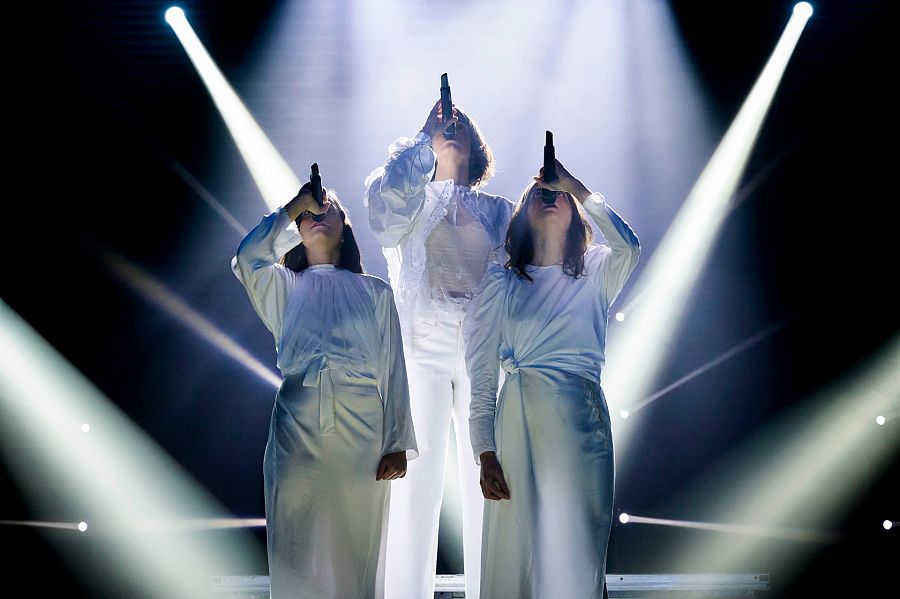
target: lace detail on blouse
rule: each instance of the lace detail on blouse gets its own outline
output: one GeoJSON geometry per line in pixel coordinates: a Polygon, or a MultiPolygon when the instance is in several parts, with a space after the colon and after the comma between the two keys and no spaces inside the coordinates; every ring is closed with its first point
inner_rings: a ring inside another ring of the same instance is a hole
{"type": "Polygon", "coordinates": [[[446,180],[439,195],[436,206],[426,220],[424,227],[418,231],[414,232],[415,238],[411,238],[407,246],[408,252],[403,258],[403,266],[400,272],[398,289],[395,290],[398,310],[401,313],[408,313],[414,311],[416,299],[419,295],[419,284],[423,279],[427,260],[426,241],[436,226],[447,215],[447,209],[454,187],[452,180],[446,180]]]}

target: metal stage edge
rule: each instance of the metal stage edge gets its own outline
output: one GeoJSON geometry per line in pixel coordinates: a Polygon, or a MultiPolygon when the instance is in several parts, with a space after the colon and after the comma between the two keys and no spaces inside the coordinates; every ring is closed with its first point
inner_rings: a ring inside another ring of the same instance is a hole
{"type": "MultiPolygon", "coordinates": [[[[674,599],[701,598],[748,598],[759,597],[771,588],[769,575],[761,573],[740,574],[607,574],[607,587],[610,598],[647,599],[664,596],[674,599]]],[[[215,576],[210,587],[210,599],[269,599],[269,576],[215,576]]],[[[452,575],[436,575],[434,599],[464,598],[464,574],[452,575]]]]}

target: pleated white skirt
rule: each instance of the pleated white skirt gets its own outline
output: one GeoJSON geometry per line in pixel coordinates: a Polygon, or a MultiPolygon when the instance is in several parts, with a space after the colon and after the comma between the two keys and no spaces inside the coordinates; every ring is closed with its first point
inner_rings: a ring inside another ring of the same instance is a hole
{"type": "Polygon", "coordinates": [[[577,375],[564,372],[524,368],[507,376],[500,394],[495,425],[495,435],[498,457],[510,489],[511,500],[485,501],[483,529],[481,599],[600,599],[603,595],[607,548],[613,513],[614,460],[608,408],[600,385],[577,375]]]}

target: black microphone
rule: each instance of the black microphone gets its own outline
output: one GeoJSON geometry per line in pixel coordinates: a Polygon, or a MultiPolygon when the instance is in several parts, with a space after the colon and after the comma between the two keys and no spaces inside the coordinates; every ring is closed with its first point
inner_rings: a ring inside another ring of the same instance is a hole
{"type": "Polygon", "coordinates": [[[321,181],[321,177],[319,173],[319,168],[317,163],[313,163],[311,166],[311,170],[310,181],[312,194],[316,202],[319,206],[323,206],[324,202],[324,195],[321,181]]]}
{"type": "MultiPolygon", "coordinates": [[[[555,181],[557,178],[555,162],[555,149],[553,143],[553,134],[549,129],[546,133],[546,140],[544,150],[543,181],[546,183],[555,181]]],[[[556,196],[557,192],[547,189],[542,189],[542,198],[545,204],[554,204],[556,200],[556,196]]]]}
{"type": "MultiPolygon", "coordinates": [[[[452,110],[452,103],[451,94],[447,72],[441,75],[441,85],[440,89],[441,97],[441,102],[443,121],[446,122],[451,119],[453,115],[452,110]]],[[[448,139],[455,137],[456,129],[455,123],[450,123],[443,133],[444,137],[448,139]]]]}

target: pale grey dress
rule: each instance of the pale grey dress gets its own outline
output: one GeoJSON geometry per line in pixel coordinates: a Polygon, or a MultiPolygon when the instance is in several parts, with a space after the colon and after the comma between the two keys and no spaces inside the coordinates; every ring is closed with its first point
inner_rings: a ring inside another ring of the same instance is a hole
{"type": "Polygon", "coordinates": [[[411,459],[418,453],[409,408],[409,397],[399,323],[390,288],[383,280],[326,265],[313,266],[298,274],[276,263],[283,254],[302,240],[283,207],[268,216],[242,241],[236,256],[236,269],[258,314],[275,338],[279,367],[284,378],[276,396],[264,460],[265,497],[269,564],[272,598],[336,599],[381,597],[383,590],[385,531],[390,483],[374,480],[381,456],[404,450],[411,459]]]}
{"type": "Polygon", "coordinates": [[[518,278],[512,271],[495,266],[488,271],[479,294],[470,303],[464,329],[468,340],[467,365],[472,383],[470,434],[476,461],[484,451],[496,451],[510,490],[511,500],[485,501],[483,529],[481,599],[590,599],[602,597],[607,547],[613,508],[614,462],[609,413],[599,380],[605,359],[605,340],[608,309],[638,262],[639,242],[627,224],[607,206],[601,194],[592,194],[584,203],[585,212],[593,219],[610,245],[590,245],[585,254],[585,274],[577,279],[565,274],[560,265],[527,268],[533,282],[518,278]],[[497,398],[499,367],[506,373],[502,390],[497,398]]]}

